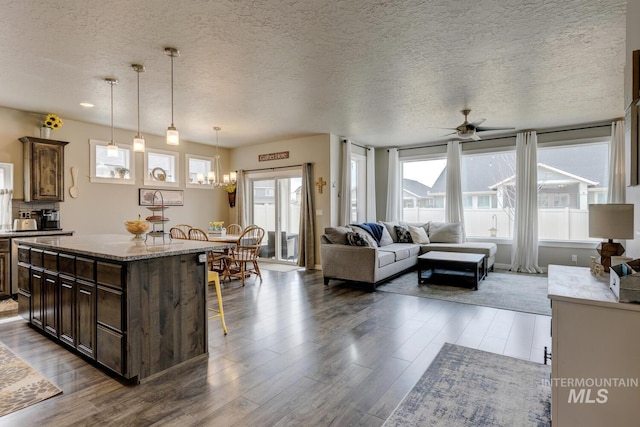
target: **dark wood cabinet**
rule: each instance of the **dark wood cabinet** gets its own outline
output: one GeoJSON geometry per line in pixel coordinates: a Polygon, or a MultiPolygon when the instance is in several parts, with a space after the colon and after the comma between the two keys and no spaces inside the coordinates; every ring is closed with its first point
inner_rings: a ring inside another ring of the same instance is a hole
{"type": "Polygon", "coordinates": [[[24,199],[26,202],[35,201],[44,201],[55,202],[64,201],[64,147],[69,142],[31,137],[23,137],[19,139],[23,144],[24,172],[24,199]]]}
{"type": "Polygon", "coordinates": [[[43,285],[43,304],[42,308],[43,312],[43,326],[45,331],[54,337],[58,337],[58,323],[59,301],[59,287],[58,276],[56,272],[45,271],[43,285]]]}
{"type": "Polygon", "coordinates": [[[33,325],[38,328],[43,329],[43,307],[42,303],[43,291],[44,273],[42,269],[32,268],[31,271],[31,307],[32,309],[30,318],[33,325]]]}
{"type": "Polygon", "coordinates": [[[95,358],[96,338],[96,311],[95,284],[81,280],[77,280],[76,284],[77,288],[76,294],[77,324],[77,340],[76,349],[86,355],[95,358]]]}
{"type": "Polygon", "coordinates": [[[59,277],[60,290],[59,331],[59,337],[61,341],[73,347],[76,347],[76,283],[75,278],[61,274],[59,277]]]}
{"type": "Polygon", "coordinates": [[[7,296],[11,294],[10,276],[10,243],[9,239],[0,239],[0,297],[7,296]]]}

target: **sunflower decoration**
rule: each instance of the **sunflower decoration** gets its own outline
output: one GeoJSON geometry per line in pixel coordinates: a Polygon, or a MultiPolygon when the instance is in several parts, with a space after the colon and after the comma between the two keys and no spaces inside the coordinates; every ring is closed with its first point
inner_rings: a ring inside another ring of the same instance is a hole
{"type": "Polygon", "coordinates": [[[51,128],[52,129],[58,129],[63,125],[63,121],[55,114],[49,113],[46,117],[43,123],[43,127],[51,128]]]}
{"type": "Polygon", "coordinates": [[[226,186],[225,189],[227,192],[228,193],[235,193],[236,189],[236,184],[230,184],[226,186]]]}

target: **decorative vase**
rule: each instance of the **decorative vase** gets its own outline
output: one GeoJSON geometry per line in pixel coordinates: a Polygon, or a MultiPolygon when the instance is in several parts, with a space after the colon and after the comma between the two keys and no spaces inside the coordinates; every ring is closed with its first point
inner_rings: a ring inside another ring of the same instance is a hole
{"type": "Polygon", "coordinates": [[[40,138],[48,139],[50,138],[51,128],[42,126],[40,129],[40,138]]]}
{"type": "Polygon", "coordinates": [[[235,191],[231,193],[228,193],[228,197],[229,205],[231,208],[235,207],[235,201],[236,193],[235,191]]]}

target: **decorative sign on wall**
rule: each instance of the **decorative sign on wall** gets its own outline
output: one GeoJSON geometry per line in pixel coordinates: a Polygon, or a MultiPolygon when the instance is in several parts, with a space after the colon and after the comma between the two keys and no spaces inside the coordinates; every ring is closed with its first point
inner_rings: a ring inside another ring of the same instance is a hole
{"type": "Polygon", "coordinates": [[[289,157],[289,151],[285,151],[281,152],[271,153],[265,154],[261,154],[258,156],[258,160],[261,161],[268,161],[275,160],[288,159],[289,157]]]}

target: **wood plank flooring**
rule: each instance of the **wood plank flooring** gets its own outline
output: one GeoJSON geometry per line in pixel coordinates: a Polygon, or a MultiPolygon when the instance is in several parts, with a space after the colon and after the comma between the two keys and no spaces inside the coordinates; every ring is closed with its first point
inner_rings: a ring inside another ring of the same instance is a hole
{"type": "MultiPolygon", "coordinates": [[[[420,378],[444,343],[448,342],[542,363],[544,345],[550,346],[550,317],[430,299],[381,292],[371,293],[332,282],[329,287],[323,286],[321,272],[294,271],[290,272],[264,271],[262,285],[251,277],[244,288],[236,281],[223,284],[224,311],[230,334],[223,336],[219,318],[209,320],[209,358],[179,369],[140,385],[125,385],[31,329],[22,319],[0,319],[0,341],[63,389],[63,394],[1,418],[0,426],[85,425],[151,426],[155,425],[200,426],[314,426],[347,425],[380,426],[420,378]]],[[[209,304],[215,304],[215,296],[210,288],[209,304]]]]}

